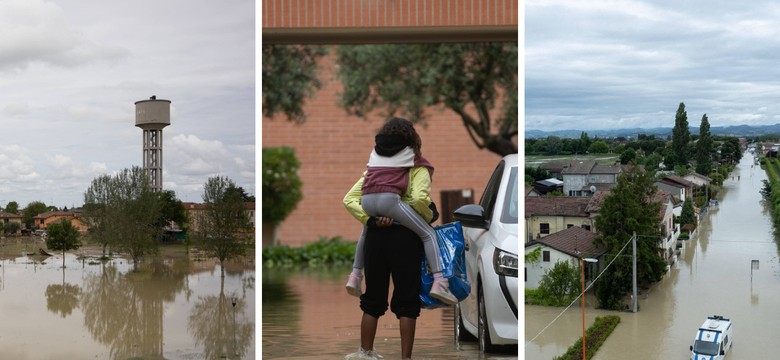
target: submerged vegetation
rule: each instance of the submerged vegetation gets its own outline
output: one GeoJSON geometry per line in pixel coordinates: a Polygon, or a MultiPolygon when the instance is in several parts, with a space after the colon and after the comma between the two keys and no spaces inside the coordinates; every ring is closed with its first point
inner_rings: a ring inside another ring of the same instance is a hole
{"type": "Polygon", "coordinates": [[[265,267],[287,267],[301,265],[315,266],[334,265],[342,265],[351,264],[353,259],[356,243],[344,241],[342,237],[336,237],[329,239],[322,237],[319,241],[307,244],[300,247],[278,246],[263,248],[262,255],[262,262],[265,267]]]}

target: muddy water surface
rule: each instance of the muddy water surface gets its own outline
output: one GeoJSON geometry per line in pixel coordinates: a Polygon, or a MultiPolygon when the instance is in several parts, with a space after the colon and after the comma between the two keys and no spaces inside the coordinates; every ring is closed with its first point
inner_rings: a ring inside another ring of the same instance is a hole
{"type": "MultiPolygon", "coordinates": [[[[362,313],[359,308],[359,299],[347,294],[344,287],[349,268],[333,269],[283,270],[263,269],[262,292],[262,359],[343,359],[345,355],[356,351],[360,341],[360,320],[362,313]]],[[[430,359],[518,359],[517,347],[513,346],[498,354],[480,354],[477,343],[469,342],[458,344],[454,343],[453,311],[449,308],[423,311],[417,321],[413,356],[415,360],[430,359]]],[[[398,321],[389,311],[380,319],[375,344],[378,353],[388,359],[400,359],[400,343],[398,321]]]]}
{"type": "Polygon", "coordinates": [[[46,258],[10,255],[6,245],[0,264],[0,359],[255,359],[255,277],[253,264],[232,264],[227,266],[224,281],[220,278],[220,267],[212,261],[193,262],[183,258],[148,261],[135,270],[125,259],[115,259],[104,263],[92,260],[80,261],[72,253],[65,256],[66,269],[62,270],[62,256],[57,255],[46,258]]]}
{"type": "MultiPolygon", "coordinates": [[[[587,327],[593,323],[596,316],[607,314],[619,314],[622,321],[592,359],[607,360],[632,358],[653,359],[685,359],[690,357],[689,349],[698,328],[708,316],[716,314],[731,318],[734,325],[734,345],[726,359],[774,359],[779,357],[780,349],[777,333],[780,322],[780,263],[778,259],[778,240],[773,234],[770,214],[759,193],[766,175],[759,167],[752,167],[753,156],[746,154],[733,175],[725,182],[719,207],[710,209],[701,222],[698,237],[684,242],[680,257],[660,283],[640,295],[640,310],[637,314],[608,312],[594,309],[595,299],[587,297],[586,318],[587,327]],[[759,269],[751,272],[751,260],[759,260],[759,269]]],[[[581,308],[575,305],[533,341],[528,341],[534,337],[561,312],[561,308],[525,306],[525,359],[549,359],[564,352],[581,334],[581,308]]]]}

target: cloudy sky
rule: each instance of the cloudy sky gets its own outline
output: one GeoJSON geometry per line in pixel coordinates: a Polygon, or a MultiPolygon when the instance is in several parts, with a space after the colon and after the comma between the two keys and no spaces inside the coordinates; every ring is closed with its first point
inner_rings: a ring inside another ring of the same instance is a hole
{"type": "Polygon", "coordinates": [[[673,127],[675,114],[680,102],[685,102],[690,126],[698,126],[705,112],[712,127],[741,124],[756,125],[780,123],[780,2],[759,0],[747,2],[717,0],[713,1],[525,0],[525,61],[526,129],[588,129],[673,127]]]}
{"type": "Polygon", "coordinates": [[[142,129],[135,127],[135,102],[156,95],[158,99],[171,99],[171,125],[164,129],[163,189],[175,191],[182,201],[201,201],[202,185],[212,175],[228,176],[251,194],[255,194],[255,9],[253,0],[165,0],[110,1],[94,0],[0,0],[0,208],[14,200],[22,207],[35,200],[59,207],[82,206],[84,192],[94,178],[142,164],[142,129]]]}

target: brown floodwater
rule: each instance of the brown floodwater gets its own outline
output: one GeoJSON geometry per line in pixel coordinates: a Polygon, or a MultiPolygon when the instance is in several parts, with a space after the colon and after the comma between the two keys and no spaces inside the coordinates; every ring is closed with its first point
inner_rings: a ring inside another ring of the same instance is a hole
{"type": "MultiPolygon", "coordinates": [[[[263,268],[262,273],[262,359],[343,359],[345,355],[357,351],[360,341],[360,321],[362,313],[359,307],[359,299],[346,294],[344,287],[349,267],[285,270],[263,268]]],[[[477,342],[467,342],[456,344],[454,340],[453,313],[451,307],[423,311],[417,321],[413,356],[415,360],[432,359],[518,359],[517,346],[511,346],[498,354],[480,354],[477,342]]],[[[389,310],[384,316],[380,318],[375,344],[378,353],[386,359],[400,359],[400,343],[398,321],[389,310]]]]}
{"type": "MultiPolygon", "coordinates": [[[[780,322],[780,264],[778,256],[778,237],[774,235],[770,212],[759,193],[766,178],[765,172],[757,166],[753,166],[753,157],[747,152],[733,174],[724,184],[719,206],[712,208],[702,218],[697,237],[683,242],[680,256],[660,282],[639,295],[639,313],[610,312],[595,309],[596,302],[592,295],[586,297],[586,326],[591,325],[597,315],[619,315],[622,321],[591,359],[604,360],[634,358],[666,360],[691,358],[689,349],[698,328],[709,315],[721,315],[732,319],[734,328],[734,348],[725,356],[729,359],[774,359],[780,357],[780,343],[776,340],[780,322]],[[751,271],[751,260],[759,260],[759,269],[751,271]]],[[[576,304],[553,322],[563,309],[534,306],[525,306],[525,359],[549,359],[561,354],[581,336],[581,308],[576,304]],[[540,331],[552,322],[550,326],[538,336],[540,331]]]]}
{"type": "Polygon", "coordinates": [[[12,255],[19,247],[5,239],[0,258],[0,359],[255,359],[255,273],[253,260],[226,264],[224,281],[220,275],[220,266],[212,260],[190,261],[185,257],[148,260],[136,268],[125,259],[118,258],[105,262],[90,259],[78,260],[74,254],[65,254],[66,269],[62,268],[62,255],[48,257],[12,255]]]}

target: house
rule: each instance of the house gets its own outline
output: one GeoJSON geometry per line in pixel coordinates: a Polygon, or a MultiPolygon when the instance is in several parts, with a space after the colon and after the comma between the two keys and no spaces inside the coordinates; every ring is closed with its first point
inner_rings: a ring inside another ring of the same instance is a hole
{"type": "Polygon", "coordinates": [[[606,265],[602,255],[606,253],[605,249],[597,247],[593,242],[597,234],[579,227],[571,227],[546,237],[533,240],[525,244],[525,254],[533,253],[537,248],[541,249],[541,255],[537,261],[525,262],[525,289],[537,289],[540,281],[545,273],[553,268],[557,262],[562,261],[574,262],[575,266],[579,267],[579,258],[591,258],[596,259],[597,263],[586,262],[585,274],[587,281],[591,281],[606,265]]]}
{"type": "Polygon", "coordinates": [[[14,223],[18,224],[17,231],[12,234],[8,235],[16,235],[20,234],[23,226],[22,223],[23,216],[20,214],[16,214],[0,211],[0,223],[2,223],[3,227],[10,223],[14,223]]]}
{"type": "Polygon", "coordinates": [[[589,230],[592,228],[592,222],[586,210],[590,198],[584,197],[548,196],[540,197],[525,197],[526,242],[553,234],[571,227],[579,227],[589,230]]]}
{"type": "Polygon", "coordinates": [[[33,228],[38,229],[45,230],[50,224],[59,222],[63,220],[69,220],[72,226],[76,228],[82,235],[87,233],[88,229],[87,223],[80,218],[80,211],[49,211],[37,215],[33,217],[33,228]]]}
{"type": "Polygon", "coordinates": [[[563,192],[569,196],[589,196],[593,194],[598,190],[598,186],[603,186],[616,183],[621,170],[621,164],[609,165],[598,164],[595,160],[586,161],[572,162],[569,166],[562,170],[563,186],[563,192]]]}
{"type": "Polygon", "coordinates": [[[688,199],[692,199],[693,188],[695,184],[688,180],[682,177],[674,175],[669,175],[654,183],[658,188],[671,193],[675,197],[679,195],[682,202],[688,199]]]}
{"type": "Polygon", "coordinates": [[[548,178],[550,179],[538,180],[533,183],[533,187],[536,191],[538,193],[542,195],[552,192],[559,191],[563,191],[563,181],[559,180],[555,178],[548,178]]]}
{"type": "Polygon", "coordinates": [[[670,263],[673,261],[675,247],[679,233],[679,224],[674,225],[674,204],[671,193],[659,189],[654,195],[651,201],[656,202],[661,204],[658,215],[660,220],[659,229],[661,236],[658,247],[660,256],[670,263]]]}
{"type": "MultiPolygon", "coordinates": [[[[203,215],[207,205],[201,203],[183,202],[182,205],[184,206],[188,221],[187,228],[194,232],[198,228],[200,219],[203,215]]],[[[246,229],[245,233],[252,235],[252,241],[254,241],[254,236],[256,225],[256,215],[255,202],[245,202],[244,204],[246,213],[249,220],[250,229],[246,229]]]]}
{"type": "Polygon", "coordinates": [[[704,175],[693,172],[693,173],[686,175],[682,178],[689,181],[698,187],[707,186],[709,186],[712,181],[712,179],[704,175]]]}
{"type": "Polygon", "coordinates": [[[552,178],[562,179],[562,171],[570,165],[568,163],[560,162],[549,162],[547,163],[543,163],[539,165],[539,168],[547,170],[552,178]]]}

